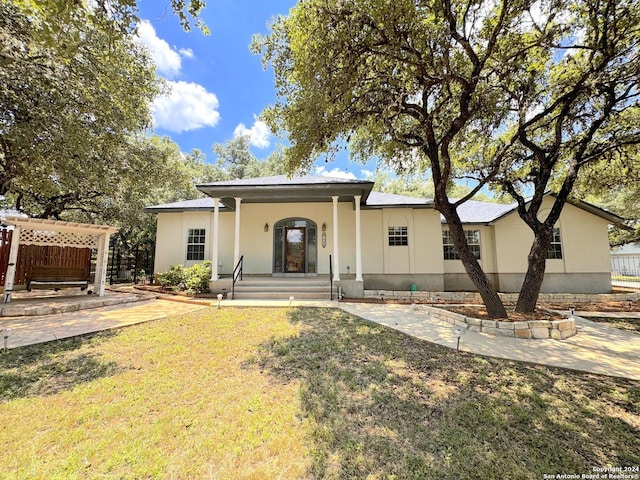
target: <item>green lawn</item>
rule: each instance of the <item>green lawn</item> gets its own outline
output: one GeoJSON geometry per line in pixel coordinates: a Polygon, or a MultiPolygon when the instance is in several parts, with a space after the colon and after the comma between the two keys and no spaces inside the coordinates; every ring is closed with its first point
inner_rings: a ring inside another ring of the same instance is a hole
{"type": "Polygon", "coordinates": [[[0,478],[164,478],[259,479],[332,478],[407,479],[522,478],[541,479],[547,473],[591,473],[593,467],[640,465],[640,383],[476,357],[419,341],[332,309],[235,309],[209,310],[98,335],[15,350],[0,356],[0,448],[0,478]]]}

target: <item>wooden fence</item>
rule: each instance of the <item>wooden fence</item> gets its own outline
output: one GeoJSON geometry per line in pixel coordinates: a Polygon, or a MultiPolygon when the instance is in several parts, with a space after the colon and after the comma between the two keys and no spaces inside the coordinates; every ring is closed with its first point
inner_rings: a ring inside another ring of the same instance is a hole
{"type": "MultiPolygon", "coordinates": [[[[92,250],[89,248],[85,248],[50,246],[28,245],[19,245],[18,255],[14,285],[25,285],[27,278],[35,266],[69,266],[86,268],[88,277],[91,266],[91,258],[92,250]]],[[[0,286],[4,286],[6,274],[8,267],[11,239],[13,231],[6,229],[0,229],[0,286]]]]}

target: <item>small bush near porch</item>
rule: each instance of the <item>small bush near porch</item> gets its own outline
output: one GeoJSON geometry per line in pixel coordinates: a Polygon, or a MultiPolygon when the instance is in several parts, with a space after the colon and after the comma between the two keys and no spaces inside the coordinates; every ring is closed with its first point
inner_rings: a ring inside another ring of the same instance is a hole
{"type": "Polygon", "coordinates": [[[595,467],[640,465],[640,383],[477,357],[434,346],[332,309],[211,309],[109,333],[15,350],[0,356],[0,446],[5,454],[0,465],[0,478],[390,478],[521,478],[540,479],[546,474],[587,474],[595,467]]]}
{"type": "Polygon", "coordinates": [[[181,265],[175,265],[170,267],[167,271],[156,274],[157,281],[162,287],[169,288],[176,292],[185,292],[192,295],[209,291],[209,282],[211,278],[212,270],[211,261],[207,261],[188,267],[181,265]]]}

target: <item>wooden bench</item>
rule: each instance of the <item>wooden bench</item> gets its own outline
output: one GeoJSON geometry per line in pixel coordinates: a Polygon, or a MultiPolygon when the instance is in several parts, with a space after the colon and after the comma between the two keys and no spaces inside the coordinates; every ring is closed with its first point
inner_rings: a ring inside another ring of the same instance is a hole
{"type": "Polygon", "coordinates": [[[78,266],[33,266],[27,278],[26,287],[27,291],[31,291],[33,285],[42,285],[53,286],[56,291],[60,288],[73,287],[80,287],[82,291],[88,288],[89,280],[89,268],[78,266]]]}

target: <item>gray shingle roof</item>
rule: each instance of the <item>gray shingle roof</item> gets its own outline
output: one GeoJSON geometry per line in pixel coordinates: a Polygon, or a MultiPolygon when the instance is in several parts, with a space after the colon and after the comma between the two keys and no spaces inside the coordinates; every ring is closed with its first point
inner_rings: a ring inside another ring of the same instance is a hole
{"type": "MultiPolygon", "coordinates": [[[[469,200],[458,207],[457,211],[462,223],[489,223],[510,212],[515,210],[517,206],[517,203],[505,204],[499,204],[497,203],[469,200]]],[[[447,222],[441,214],[441,220],[443,224],[447,222]]]]}
{"type": "Polygon", "coordinates": [[[400,206],[404,205],[411,206],[432,206],[433,202],[431,199],[416,197],[406,196],[395,194],[372,191],[369,196],[366,202],[367,206],[377,207],[388,206],[400,206]]]}

